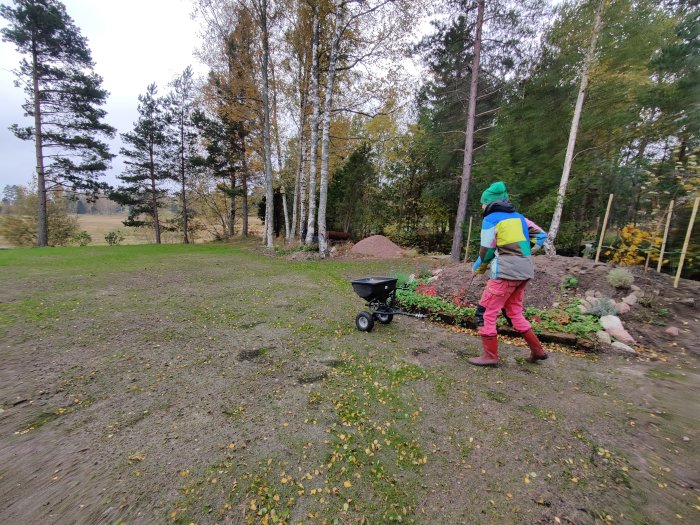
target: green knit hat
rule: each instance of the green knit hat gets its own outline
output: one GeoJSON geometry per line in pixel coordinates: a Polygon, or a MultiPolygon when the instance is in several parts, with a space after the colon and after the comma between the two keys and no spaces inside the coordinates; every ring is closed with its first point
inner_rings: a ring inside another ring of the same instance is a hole
{"type": "Polygon", "coordinates": [[[480,200],[481,204],[487,205],[497,200],[508,199],[508,195],[505,184],[499,181],[492,184],[483,192],[480,200]]]}

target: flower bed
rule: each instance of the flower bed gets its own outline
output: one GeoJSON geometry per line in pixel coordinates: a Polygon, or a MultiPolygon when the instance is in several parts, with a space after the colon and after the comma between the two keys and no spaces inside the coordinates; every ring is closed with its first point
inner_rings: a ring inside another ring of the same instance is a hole
{"type": "MultiPolygon", "coordinates": [[[[532,325],[533,329],[543,340],[587,348],[594,348],[595,332],[602,329],[597,317],[579,312],[576,302],[564,307],[548,309],[526,308],[524,314],[532,325]]],[[[431,320],[460,325],[469,328],[476,328],[475,307],[467,304],[457,293],[447,297],[441,297],[426,279],[417,279],[406,284],[407,288],[397,290],[397,299],[401,307],[409,311],[428,314],[431,320]]],[[[515,331],[509,328],[505,319],[500,316],[498,322],[500,332],[515,335],[515,331]]]]}

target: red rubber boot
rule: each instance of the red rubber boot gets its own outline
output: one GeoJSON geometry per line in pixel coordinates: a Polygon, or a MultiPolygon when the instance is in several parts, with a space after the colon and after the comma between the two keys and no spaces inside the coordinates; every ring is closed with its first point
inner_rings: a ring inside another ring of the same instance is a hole
{"type": "Polygon", "coordinates": [[[544,350],[538,338],[531,328],[530,330],[521,334],[527,343],[531,351],[531,356],[526,360],[533,363],[539,360],[544,360],[548,358],[547,354],[544,350]]]}
{"type": "Polygon", "coordinates": [[[497,336],[489,336],[481,335],[483,349],[481,356],[468,359],[468,363],[478,366],[498,366],[498,341],[497,336]]]}

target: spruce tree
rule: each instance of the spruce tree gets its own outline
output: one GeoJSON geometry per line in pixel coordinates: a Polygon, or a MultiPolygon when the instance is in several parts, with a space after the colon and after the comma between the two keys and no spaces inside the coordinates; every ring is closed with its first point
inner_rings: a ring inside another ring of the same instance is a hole
{"type": "Polygon", "coordinates": [[[101,107],[109,94],[101,87],[102,78],[93,72],[94,65],[87,41],[67,13],[64,5],[56,0],[14,0],[13,5],[0,5],[0,14],[9,24],[0,31],[3,41],[12,43],[23,57],[16,72],[18,86],[23,85],[27,98],[22,107],[27,115],[34,118],[34,126],[22,127],[15,124],[10,128],[19,139],[35,141],[36,171],[39,197],[38,212],[37,245],[48,246],[48,225],[47,192],[54,190],[67,190],[84,193],[92,200],[108,186],[98,180],[107,168],[112,155],[100,136],[113,137],[115,129],[102,121],[106,113],[101,107]]]}
{"type": "Polygon", "coordinates": [[[121,134],[122,140],[127,146],[120,149],[120,153],[125,159],[126,171],[118,177],[124,183],[110,194],[110,198],[118,203],[129,207],[129,213],[124,225],[136,227],[147,226],[154,228],[156,243],[161,244],[162,221],[159,215],[159,211],[167,194],[164,183],[175,178],[170,170],[172,166],[172,156],[171,145],[166,131],[169,121],[163,107],[164,101],[157,97],[157,84],[150,84],[145,95],[139,95],[138,119],[134,124],[134,129],[130,132],[121,134]]]}

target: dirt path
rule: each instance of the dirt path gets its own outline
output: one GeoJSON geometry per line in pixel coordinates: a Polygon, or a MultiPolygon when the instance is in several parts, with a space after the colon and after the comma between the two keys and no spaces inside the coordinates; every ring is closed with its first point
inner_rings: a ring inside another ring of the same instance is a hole
{"type": "Polygon", "coordinates": [[[354,330],[353,318],[362,305],[347,284],[346,278],[403,270],[401,261],[320,262],[298,263],[255,255],[240,248],[190,247],[70,250],[28,251],[3,260],[0,366],[0,520],[4,523],[334,523],[385,523],[396,521],[419,523],[692,523],[700,516],[699,442],[700,380],[697,358],[686,352],[669,353],[667,363],[608,357],[585,359],[552,349],[552,358],[537,367],[523,362],[524,348],[502,344],[503,366],[493,371],[469,367],[464,357],[478,353],[478,341],[459,331],[403,317],[368,334],[354,330]]]}

